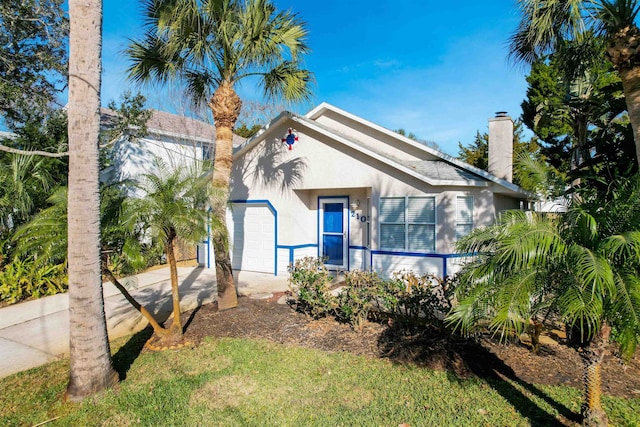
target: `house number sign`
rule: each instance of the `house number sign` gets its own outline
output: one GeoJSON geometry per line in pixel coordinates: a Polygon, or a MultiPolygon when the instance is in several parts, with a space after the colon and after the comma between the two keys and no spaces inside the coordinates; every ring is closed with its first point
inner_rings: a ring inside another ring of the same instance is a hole
{"type": "Polygon", "coordinates": [[[363,215],[361,216],[359,213],[355,212],[351,212],[351,217],[355,218],[360,220],[360,222],[364,222],[363,223],[367,221],[367,217],[363,215]]]}

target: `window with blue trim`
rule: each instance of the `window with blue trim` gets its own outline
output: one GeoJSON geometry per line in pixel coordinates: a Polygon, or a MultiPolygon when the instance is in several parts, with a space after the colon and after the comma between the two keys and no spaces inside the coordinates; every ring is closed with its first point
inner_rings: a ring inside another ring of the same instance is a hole
{"type": "Polygon", "coordinates": [[[380,248],[384,250],[396,250],[422,252],[435,252],[435,226],[436,220],[435,197],[380,197],[379,221],[380,227],[380,248]]]}

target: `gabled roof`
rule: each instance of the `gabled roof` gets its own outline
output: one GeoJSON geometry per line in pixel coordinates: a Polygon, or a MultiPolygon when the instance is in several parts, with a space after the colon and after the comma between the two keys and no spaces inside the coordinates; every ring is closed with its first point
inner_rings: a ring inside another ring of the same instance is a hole
{"type": "MultiPolygon", "coordinates": [[[[215,142],[216,133],[215,126],[199,120],[184,116],[157,110],[151,110],[152,114],[147,123],[147,127],[149,134],[174,138],[180,140],[185,140],[211,144],[215,142]]],[[[108,125],[114,122],[117,116],[117,112],[107,108],[101,108],[101,121],[104,125],[108,125]]],[[[238,146],[245,142],[246,139],[234,134],[233,137],[233,145],[238,146]]]]}
{"type": "Polygon", "coordinates": [[[352,114],[326,103],[322,103],[303,116],[289,112],[283,112],[237,149],[233,157],[237,157],[249,151],[269,133],[271,129],[288,120],[294,121],[298,130],[305,128],[318,132],[324,136],[351,148],[371,158],[382,162],[405,174],[412,176],[432,186],[456,186],[487,187],[492,183],[497,184],[496,188],[497,192],[510,194],[515,197],[531,199],[536,197],[518,186],[416,141],[412,140],[352,114]],[[389,154],[360,142],[352,136],[346,135],[334,129],[315,121],[328,111],[370,128],[392,139],[399,144],[405,144],[420,152],[424,153],[425,160],[415,161],[407,161],[395,158],[389,154]]]}

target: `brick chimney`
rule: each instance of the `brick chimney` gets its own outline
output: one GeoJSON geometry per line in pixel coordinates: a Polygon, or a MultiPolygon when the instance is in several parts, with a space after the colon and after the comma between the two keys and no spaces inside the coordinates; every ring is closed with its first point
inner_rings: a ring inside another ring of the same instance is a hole
{"type": "Polygon", "coordinates": [[[513,177],[513,131],[514,127],[512,119],[508,116],[506,112],[497,112],[494,118],[489,119],[488,165],[488,172],[495,176],[511,182],[513,177]]]}

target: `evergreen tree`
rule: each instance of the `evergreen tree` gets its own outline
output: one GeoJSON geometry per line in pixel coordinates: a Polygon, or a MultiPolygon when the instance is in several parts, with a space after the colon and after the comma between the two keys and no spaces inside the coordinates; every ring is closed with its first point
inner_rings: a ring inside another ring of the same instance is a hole
{"type": "Polygon", "coordinates": [[[0,4],[0,114],[10,128],[18,127],[25,122],[29,111],[46,109],[66,86],[68,21],[62,8],[63,0],[3,0],[0,4]]]}
{"type": "Polygon", "coordinates": [[[626,111],[621,82],[611,64],[605,57],[603,45],[594,41],[592,48],[595,52],[599,52],[598,61],[594,61],[579,73],[574,70],[566,70],[566,61],[578,47],[569,43],[563,44],[558,51],[544,60],[539,60],[533,64],[527,80],[528,84],[527,97],[522,103],[523,121],[542,142],[541,152],[551,165],[566,174],[570,181],[581,184],[581,188],[605,193],[611,181],[632,175],[637,169],[632,131],[626,111]]]}

